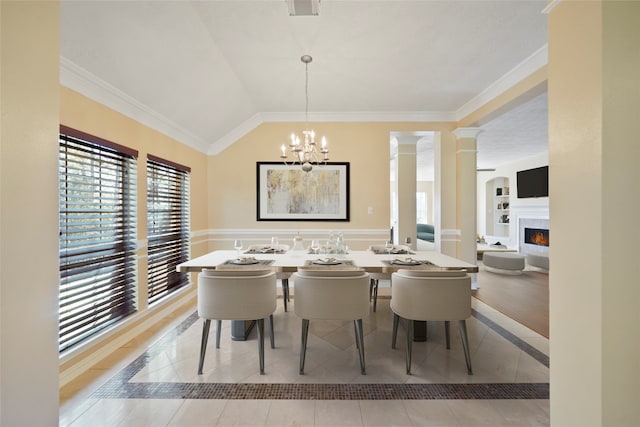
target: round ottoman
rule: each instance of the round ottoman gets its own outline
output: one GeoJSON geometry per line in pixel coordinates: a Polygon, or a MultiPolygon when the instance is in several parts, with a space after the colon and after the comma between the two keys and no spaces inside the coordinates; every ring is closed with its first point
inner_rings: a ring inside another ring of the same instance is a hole
{"type": "Polygon", "coordinates": [[[525,268],[525,256],[514,253],[504,252],[484,252],[482,261],[485,267],[488,271],[505,274],[515,274],[513,275],[521,274],[523,269],[525,268]]]}
{"type": "Polygon", "coordinates": [[[541,254],[528,254],[527,257],[527,263],[532,266],[538,267],[542,269],[549,270],[549,258],[547,255],[541,254]]]}

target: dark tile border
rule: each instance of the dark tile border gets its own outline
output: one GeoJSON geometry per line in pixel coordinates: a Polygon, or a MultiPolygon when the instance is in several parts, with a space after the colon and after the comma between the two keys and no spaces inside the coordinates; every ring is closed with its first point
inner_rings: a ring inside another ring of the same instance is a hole
{"type": "MultiPolygon", "coordinates": [[[[350,384],[242,383],[192,383],[158,382],[133,383],[129,381],[155,357],[198,320],[198,316],[195,311],[175,328],[149,347],[150,348],[92,394],[90,398],[101,399],[238,399],[298,400],[422,400],[549,399],[549,383],[472,383],[448,384],[350,384]]],[[[548,367],[550,359],[541,352],[478,312],[473,310],[472,315],[491,329],[548,367]]]]}
{"type": "Polygon", "coordinates": [[[482,314],[472,309],[472,315],[481,322],[483,323],[495,332],[513,344],[542,364],[548,368],[549,366],[549,357],[520,338],[513,334],[482,314]]]}
{"type": "Polygon", "coordinates": [[[264,384],[248,383],[160,383],[127,383],[114,387],[103,387],[91,396],[92,398],[107,399],[192,399],[255,400],[476,400],[499,399],[549,399],[549,383],[505,383],[451,384],[307,384],[273,383],[264,384]]]}

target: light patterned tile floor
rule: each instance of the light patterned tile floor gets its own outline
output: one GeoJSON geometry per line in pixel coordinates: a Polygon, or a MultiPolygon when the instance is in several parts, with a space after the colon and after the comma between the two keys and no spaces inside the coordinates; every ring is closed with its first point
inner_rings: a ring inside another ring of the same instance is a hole
{"type": "Polygon", "coordinates": [[[127,356],[110,371],[96,372],[94,381],[61,406],[61,426],[302,426],[480,426],[544,426],[549,424],[548,376],[548,340],[474,299],[474,315],[467,321],[474,375],[467,375],[460,338],[456,327],[451,327],[451,350],[444,348],[444,328],[440,322],[429,322],[427,342],[414,342],[412,375],[405,374],[404,331],[400,328],[397,350],[390,349],[392,317],[387,298],[379,298],[376,312],[365,320],[365,343],[367,375],[361,375],[351,322],[311,322],[305,375],[299,375],[300,320],[293,312],[294,299],[285,314],[281,298],[274,316],[276,348],[272,350],[265,339],[265,375],[259,375],[255,330],[246,341],[231,341],[229,322],[223,322],[221,348],[216,351],[214,333],[212,329],[202,376],[196,374],[202,326],[195,313],[182,316],[154,341],[127,356]]]}

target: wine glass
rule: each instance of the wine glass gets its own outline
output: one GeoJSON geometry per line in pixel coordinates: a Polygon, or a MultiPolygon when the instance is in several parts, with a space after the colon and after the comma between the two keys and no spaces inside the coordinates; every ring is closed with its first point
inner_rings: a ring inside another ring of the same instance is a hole
{"type": "Polygon", "coordinates": [[[234,248],[236,249],[237,253],[237,257],[240,258],[240,252],[243,246],[242,240],[238,239],[237,239],[235,240],[234,241],[234,248]]]}
{"type": "Polygon", "coordinates": [[[275,251],[279,250],[278,249],[279,244],[279,240],[277,236],[275,236],[271,238],[271,248],[275,251]]]}
{"type": "Polygon", "coordinates": [[[313,253],[315,254],[319,253],[320,246],[319,241],[320,240],[314,239],[313,239],[311,243],[311,248],[313,253]]]}
{"type": "Polygon", "coordinates": [[[390,254],[393,248],[393,242],[390,240],[386,240],[385,244],[385,248],[388,254],[390,254]]]}

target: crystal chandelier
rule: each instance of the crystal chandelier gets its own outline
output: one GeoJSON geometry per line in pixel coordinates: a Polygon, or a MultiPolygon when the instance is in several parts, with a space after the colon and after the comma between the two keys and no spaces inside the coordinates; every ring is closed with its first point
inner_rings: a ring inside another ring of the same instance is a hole
{"type": "Polygon", "coordinates": [[[321,148],[318,150],[315,139],[315,132],[308,127],[308,107],[309,103],[308,88],[308,64],[312,61],[312,57],[308,55],[302,55],[301,60],[305,65],[305,96],[306,100],[305,109],[305,130],[302,132],[303,136],[302,140],[298,135],[292,132],[291,139],[288,145],[293,159],[288,163],[287,149],[286,145],[282,143],[281,150],[281,157],[286,165],[294,165],[299,164],[304,172],[308,172],[312,170],[314,165],[323,165],[329,160],[326,140],[324,136],[321,139],[321,148]]]}

